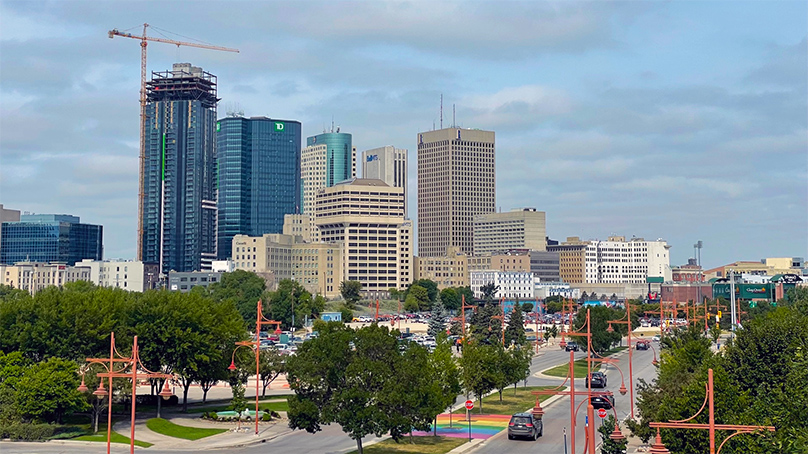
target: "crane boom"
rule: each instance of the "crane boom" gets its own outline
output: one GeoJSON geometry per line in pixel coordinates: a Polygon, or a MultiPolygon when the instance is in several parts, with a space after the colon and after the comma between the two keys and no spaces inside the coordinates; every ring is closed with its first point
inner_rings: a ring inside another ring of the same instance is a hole
{"type": "MultiPolygon", "coordinates": [[[[183,42],[174,40],[147,36],[147,29],[150,24],[144,23],[142,36],[121,32],[117,29],[112,29],[107,33],[110,40],[116,36],[141,40],[141,75],[140,98],[140,145],[139,168],[139,188],[138,223],[137,260],[143,260],[143,221],[145,196],[144,191],[145,159],[145,125],[146,103],[147,57],[147,46],[149,41],[191,47],[222,51],[239,53],[239,50],[231,48],[187,42],[183,42]]],[[[163,271],[162,254],[162,236],[161,238],[160,271],[161,275],[163,271]]],[[[161,219],[161,231],[162,229],[162,217],[161,219]]]]}

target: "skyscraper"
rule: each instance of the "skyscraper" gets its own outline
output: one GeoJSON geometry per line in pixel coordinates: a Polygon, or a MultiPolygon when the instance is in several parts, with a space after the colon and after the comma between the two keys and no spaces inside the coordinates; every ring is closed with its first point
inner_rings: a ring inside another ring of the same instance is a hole
{"type": "Polygon", "coordinates": [[[356,177],[356,149],[352,145],[352,134],[342,133],[337,129],[307,138],[307,146],[302,150],[301,171],[303,198],[303,205],[302,212],[310,214],[313,210],[315,196],[320,189],[330,187],[339,182],[356,177]]]}
{"type": "Polygon", "coordinates": [[[475,216],[495,212],[495,132],[453,127],[438,130],[419,133],[417,153],[418,167],[418,232],[419,256],[432,257],[445,255],[448,247],[457,246],[463,254],[471,254],[473,247],[473,228],[475,216]]]}
{"type": "Polygon", "coordinates": [[[217,121],[218,202],[218,259],[226,259],[231,255],[233,235],[245,235],[258,236],[268,233],[281,233],[283,229],[284,215],[299,212],[301,203],[301,122],[258,117],[248,118],[232,116],[217,121]]]}
{"type": "Polygon", "coordinates": [[[3,222],[1,226],[3,241],[0,247],[0,263],[10,265],[19,262],[55,262],[64,263],[71,266],[84,259],[101,260],[103,256],[103,226],[80,223],[80,217],[62,214],[22,214],[17,221],[3,222]]]}
{"type": "Polygon", "coordinates": [[[145,128],[144,173],[141,183],[144,196],[140,214],[144,231],[138,241],[143,262],[161,263],[160,272],[210,269],[211,262],[216,256],[216,219],[217,213],[215,139],[217,95],[217,77],[187,63],[177,63],[170,71],[152,72],[152,80],[146,83],[147,97],[145,128]]]}
{"type": "Polygon", "coordinates": [[[386,146],[384,147],[363,151],[361,161],[363,179],[380,179],[392,187],[399,187],[404,189],[405,199],[405,217],[408,217],[407,188],[407,157],[408,151],[405,149],[398,149],[392,146],[386,146]]]}

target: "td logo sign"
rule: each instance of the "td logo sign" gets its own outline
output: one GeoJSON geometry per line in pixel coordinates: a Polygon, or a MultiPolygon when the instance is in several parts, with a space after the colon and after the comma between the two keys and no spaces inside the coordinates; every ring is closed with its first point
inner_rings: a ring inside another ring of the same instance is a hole
{"type": "Polygon", "coordinates": [[[275,122],[274,125],[274,129],[276,132],[280,132],[284,131],[284,127],[285,127],[284,123],[279,122],[275,122]]]}

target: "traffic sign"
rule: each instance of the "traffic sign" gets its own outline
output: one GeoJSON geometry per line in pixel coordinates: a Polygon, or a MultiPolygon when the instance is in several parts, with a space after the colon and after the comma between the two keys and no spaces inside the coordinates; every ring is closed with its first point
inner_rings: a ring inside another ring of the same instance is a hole
{"type": "Polygon", "coordinates": [[[465,407],[468,411],[469,410],[473,409],[474,405],[472,401],[471,400],[467,400],[465,403],[465,407]]]}
{"type": "Polygon", "coordinates": [[[607,416],[607,412],[606,410],[601,408],[600,410],[599,408],[597,413],[600,418],[604,418],[607,416]]]}

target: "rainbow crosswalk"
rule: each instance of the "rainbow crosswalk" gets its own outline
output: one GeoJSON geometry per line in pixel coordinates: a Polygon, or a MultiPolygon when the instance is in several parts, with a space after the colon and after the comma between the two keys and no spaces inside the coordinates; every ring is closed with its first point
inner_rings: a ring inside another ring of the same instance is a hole
{"type": "MultiPolygon", "coordinates": [[[[487,439],[507,428],[511,415],[505,415],[485,414],[481,415],[472,413],[471,418],[472,438],[479,439],[487,439]]],[[[451,415],[451,425],[450,422],[450,414],[438,414],[437,423],[437,435],[441,436],[463,438],[469,438],[468,427],[468,423],[465,414],[455,414],[451,415]]],[[[433,432],[421,432],[417,431],[412,434],[418,436],[431,436],[433,432]]]]}

